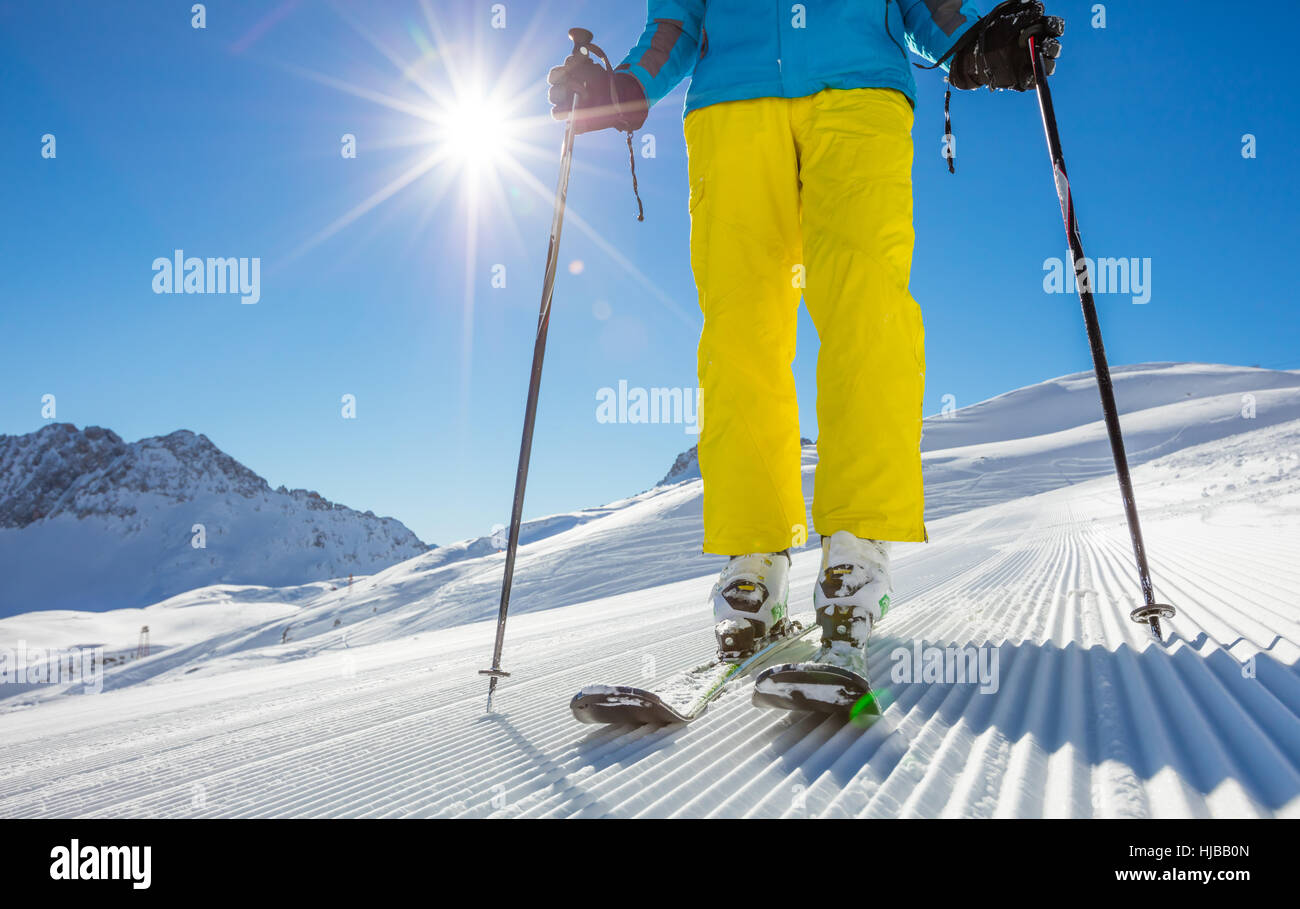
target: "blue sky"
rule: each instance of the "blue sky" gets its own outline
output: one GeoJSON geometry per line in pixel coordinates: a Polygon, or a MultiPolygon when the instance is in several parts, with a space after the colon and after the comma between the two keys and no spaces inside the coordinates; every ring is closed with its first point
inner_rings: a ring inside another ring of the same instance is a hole
{"type": "MultiPolygon", "coordinates": [[[[562,127],[546,119],[544,72],[568,52],[567,27],[584,24],[617,60],[642,28],[641,3],[508,1],[506,29],[491,28],[491,2],[268,3],[209,2],[205,29],[192,29],[188,3],[0,2],[0,167],[0,433],[28,433],[42,426],[41,395],[56,394],[58,421],[110,427],[129,440],[185,428],[200,432],[273,483],[315,489],[337,502],[398,517],[429,542],[481,535],[508,516],[562,127]],[[152,262],[180,248],[189,255],[261,258],[261,302],[243,306],[234,295],[155,295],[152,262]],[[483,161],[469,168],[420,111],[487,107],[482,92],[511,111],[513,167],[483,161]],[[334,231],[343,217],[433,156],[441,162],[334,231]],[[342,395],[356,395],[356,420],[341,417],[342,395]],[[339,154],[344,133],[356,135],[357,158],[339,154]],[[43,135],[55,136],[57,157],[41,157],[43,135]],[[506,288],[492,287],[493,267],[505,266],[506,288]]],[[[1048,6],[1068,19],[1064,56],[1053,87],[1086,247],[1091,255],[1151,259],[1151,302],[1099,297],[1111,362],[1194,360],[1300,368],[1295,289],[1297,101],[1287,60],[1261,47],[1261,27],[1290,20],[1283,2],[1254,2],[1248,17],[1218,4],[1108,2],[1106,29],[1088,27],[1093,3],[1057,0],[1048,6]],[[1243,134],[1256,135],[1258,157],[1242,158],[1243,134]]],[[[602,386],[693,387],[699,319],[689,265],[681,86],[650,114],[657,156],[637,161],[647,221],[636,223],[624,142],[613,132],[578,139],[526,513],[531,516],[608,501],[653,485],[694,438],[677,425],[601,425],[594,414],[602,386]]],[[[943,87],[939,74],[917,72],[916,256],[911,289],[926,313],[929,413],[951,394],[961,406],[1022,385],[1091,367],[1076,298],[1043,292],[1044,261],[1065,251],[1034,95],[955,93],[956,177],[940,158],[943,87]]],[[[815,332],[804,315],[796,364],[805,435],[815,436],[815,332]]]]}

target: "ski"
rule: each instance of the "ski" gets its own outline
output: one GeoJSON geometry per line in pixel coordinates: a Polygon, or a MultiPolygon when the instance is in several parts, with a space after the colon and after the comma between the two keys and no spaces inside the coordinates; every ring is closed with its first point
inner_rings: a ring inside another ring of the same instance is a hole
{"type": "Polygon", "coordinates": [[[851,670],[815,661],[783,664],[763,669],[755,679],[752,700],[755,706],[798,711],[810,711],[845,716],[855,719],[880,716],[881,710],[878,697],[872,690],[868,679],[851,670]]]}
{"type": "Polygon", "coordinates": [[[716,658],[670,678],[653,690],[629,686],[593,685],[582,688],[572,699],[570,705],[574,717],[581,722],[592,724],[666,725],[691,722],[700,717],[711,703],[721,695],[727,686],[781,655],[789,656],[789,648],[797,642],[807,642],[807,635],[818,627],[811,616],[791,622],[790,632],[767,643],[750,656],[738,662],[727,662],[716,658]]]}

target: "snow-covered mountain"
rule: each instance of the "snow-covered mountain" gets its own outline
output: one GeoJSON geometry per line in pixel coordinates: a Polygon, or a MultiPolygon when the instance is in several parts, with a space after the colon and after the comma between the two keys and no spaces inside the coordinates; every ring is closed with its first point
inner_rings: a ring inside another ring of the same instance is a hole
{"type": "MultiPolygon", "coordinates": [[[[925,450],[930,543],[896,546],[894,607],[872,637],[872,681],[887,707],[867,731],[839,719],[757,710],[741,684],[690,727],[593,729],[571,720],[566,701],[579,686],[593,682],[651,684],[707,658],[713,646],[706,596],[721,557],[700,555],[701,483],[689,477],[604,506],[530,521],[519,556],[497,716],[484,719],[482,677],[491,649],[503,558],[490,541],[465,541],[422,554],[340,589],[321,583],[284,587],[218,585],[190,591],[141,610],[36,613],[0,620],[0,646],[103,645],[117,656],[97,697],[72,684],[13,686],[0,703],[0,815],[783,816],[1300,816],[1300,372],[1198,364],[1143,364],[1114,370],[1158,599],[1179,607],[1162,647],[1126,617],[1139,595],[1095,386],[1089,374],[1061,377],[926,421],[925,450]],[[1001,666],[996,690],[890,674],[895,650],[975,646],[1001,666]],[[155,653],[139,660],[129,653],[142,623],[152,629],[155,653]]],[[[804,611],[818,564],[815,542],[792,555],[793,612],[804,611]]],[[[816,447],[804,447],[805,492],[811,496],[816,447]]]]}
{"type": "Polygon", "coordinates": [[[92,426],[82,430],[66,423],[49,425],[27,435],[0,435],[0,609],[1,616],[41,609],[96,611],[143,606],[179,592],[218,582],[281,585],[366,574],[424,552],[428,547],[398,521],[352,510],[304,489],[271,489],[264,479],[216,447],[207,437],[184,430],[127,444],[109,429],[92,426]]]}
{"type": "Polygon", "coordinates": [[[701,477],[698,459],[698,446],[694,446],[679,454],[665,476],[657,485],[662,486],[668,485],[691,479],[695,479],[701,477]]]}

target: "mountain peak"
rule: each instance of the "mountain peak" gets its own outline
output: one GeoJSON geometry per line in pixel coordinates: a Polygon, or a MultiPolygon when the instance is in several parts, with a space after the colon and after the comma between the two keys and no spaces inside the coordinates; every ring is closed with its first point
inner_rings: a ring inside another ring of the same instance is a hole
{"type": "Polygon", "coordinates": [[[369,573],[426,551],[428,547],[399,521],[353,510],[306,489],[272,490],[266,480],[216,446],[207,436],[185,429],[128,443],[108,428],[54,422],[26,435],[0,435],[0,533],[5,535],[0,564],[8,589],[0,594],[0,616],[38,600],[49,609],[61,606],[85,609],[140,605],[183,590],[218,582],[268,584],[369,573]],[[72,567],[99,564],[98,573],[72,567]]]}
{"type": "MultiPolygon", "coordinates": [[[[665,476],[655,486],[666,486],[689,480],[702,478],[698,461],[698,444],[679,454],[665,476]]],[[[800,441],[801,448],[814,444],[813,440],[801,436],[800,441]]]]}

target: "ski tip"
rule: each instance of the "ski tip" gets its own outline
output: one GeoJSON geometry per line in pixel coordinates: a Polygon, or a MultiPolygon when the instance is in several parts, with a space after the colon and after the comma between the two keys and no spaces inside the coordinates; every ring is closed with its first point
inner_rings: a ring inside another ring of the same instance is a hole
{"type": "Polygon", "coordinates": [[[679,713],[651,692],[629,687],[615,686],[591,686],[578,692],[570,702],[571,711],[575,719],[584,723],[596,725],[670,725],[689,722],[692,718],[679,713]]]}
{"type": "Polygon", "coordinates": [[[801,712],[814,712],[843,717],[859,724],[868,724],[881,714],[880,698],[870,688],[866,680],[851,672],[834,666],[815,664],[784,664],[766,669],[756,677],[751,701],[755,706],[801,712]]]}

